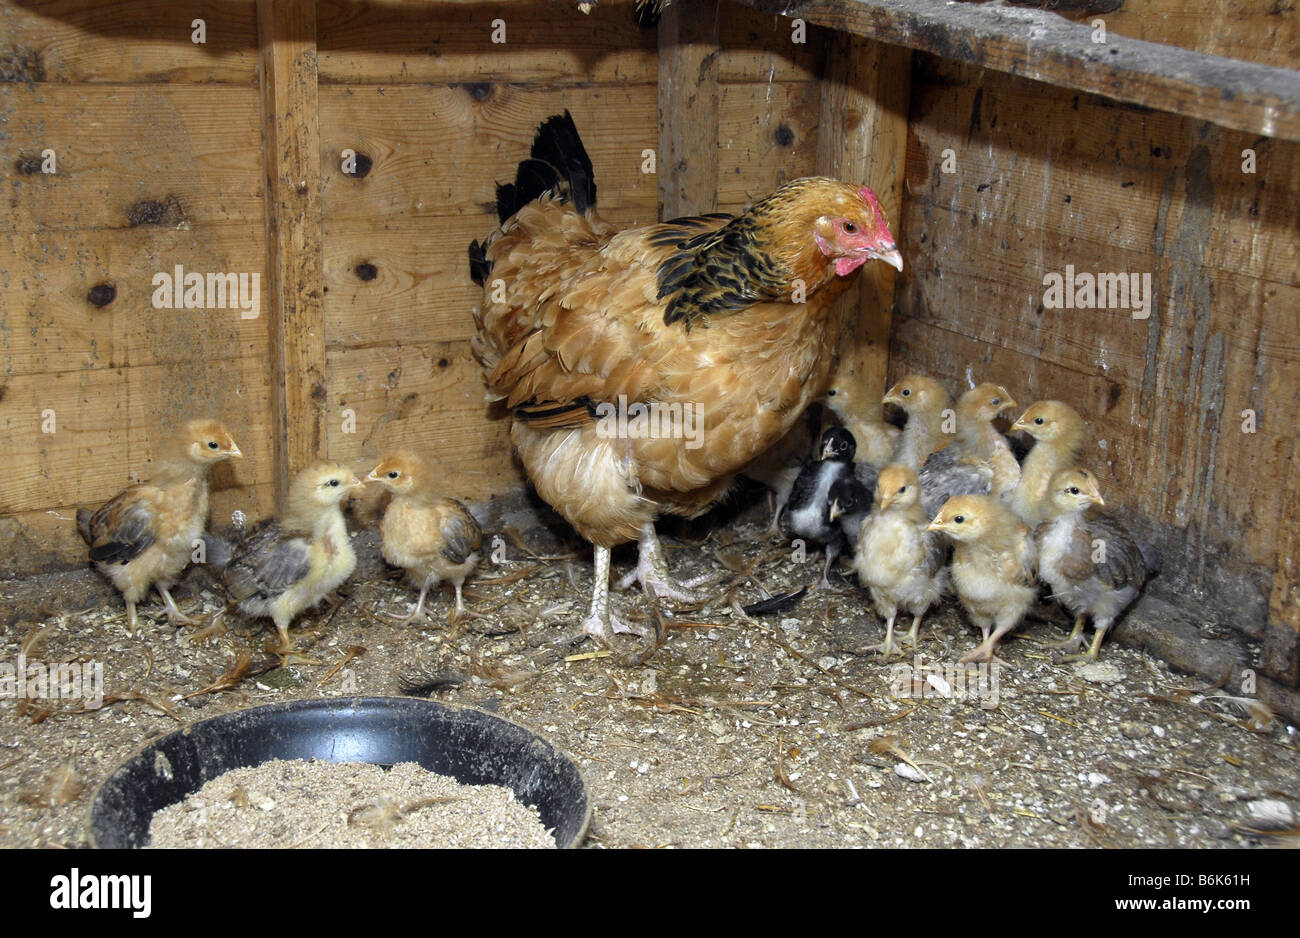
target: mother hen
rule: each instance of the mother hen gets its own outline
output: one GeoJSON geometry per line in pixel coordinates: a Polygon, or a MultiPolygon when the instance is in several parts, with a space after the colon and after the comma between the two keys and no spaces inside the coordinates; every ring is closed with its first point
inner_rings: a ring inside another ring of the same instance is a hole
{"type": "Polygon", "coordinates": [[[582,629],[606,643],[614,632],[633,631],[611,614],[608,595],[611,547],[637,538],[640,558],[632,575],[646,590],[668,599],[690,598],[670,577],[653,527],[659,513],[698,517],[727,490],[734,476],[790,429],[808,404],[826,393],[841,330],[833,305],[868,260],[882,260],[901,270],[902,259],[872,190],[825,178],[802,178],[783,186],[738,217],[710,214],[620,231],[597,216],[592,165],[568,111],[543,122],[513,184],[497,186],[498,229],[468,248],[472,277],[484,290],[473,348],[484,369],[490,394],[511,409],[511,441],[535,490],[595,547],[594,596],[582,629]]]}

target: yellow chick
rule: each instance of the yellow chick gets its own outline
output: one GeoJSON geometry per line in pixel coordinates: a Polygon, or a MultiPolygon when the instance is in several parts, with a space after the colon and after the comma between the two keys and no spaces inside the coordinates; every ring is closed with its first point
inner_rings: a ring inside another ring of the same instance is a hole
{"type": "Polygon", "coordinates": [[[882,470],[877,481],[875,508],[863,522],[855,556],[855,566],[860,582],[869,589],[876,611],[886,619],[886,636],[879,650],[886,656],[894,654],[893,634],[896,618],[901,610],[914,617],[906,642],[915,647],[923,615],[942,595],[948,581],[944,565],[946,546],[938,534],[928,530],[928,520],[920,502],[920,482],[913,469],[893,463],[882,470]]]}
{"type": "Polygon", "coordinates": [[[983,633],[985,641],[961,659],[962,663],[994,660],[994,651],[999,640],[1019,623],[1034,600],[1037,592],[1034,576],[1035,550],[1030,530],[1007,508],[992,496],[961,495],[947,501],[927,529],[943,533],[955,542],[951,574],[953,585],[970,619],[983,633]]]}
{"type": "Polygon", "coordinates": [[[402,624],[423,616],[426,593],[444,581],[451,582],[455,592],[453,620],[466,612],[462,596],[462,585],[479,563],[483,536],[480,526],[463,504],[451,498],[439,498],[431,493],[433,474],[420,458],[404,452],[385,457],[368,475],[366,481],[378,482],[394,494],[381,522],[384,559],[405,570],[411,584],[420,590],[418,601],[410,613],[401,617],[391,616],[402,624]]]}
{"type": "Polygon", "coordinates": [[[1073,466],[1081,453],[1087,437],[1087,428],[1081,416],[1070,406],[1058,401],[1041,401],[1032,405],[1012,426],[1012,431],[1022,431],[1034,438],[1035,443],[1024,459],[1019,482],[1010,497],[1009,505],[1026,524],[1036,525],[1050,515],[1048,488],[1053,475],[1059,470],[1073,466]]]}
{"type": "Polygon", "coordinates": [[[945,420],[953,416],[951,396],[940,383],[926,376],[913,374],[906,376],[894,385],[882,399],[883,403],[896,405],[906,413],[907,419],[893,461],[919,471],[931,454],[941,449],[951,441],[955,432],[955,424],[945,432],[945,420]]]}
{"type": "Polygon", "coordinates": [[[346,467],[336,462],[317,461],[300,472],[292,482],[285,517],[261,522],[236,549],[222,576],[229,597],[241,614],[251,618],[270,617],[281,638],[277,652],[285,664],[291,661],[314,662],[297,654],[288,635],[289,626],[300,612],[314,605],[349,578],[357,563],[341,510],[341,503],[354,489],[364,484],[346,467]]]}
{"type": "Polygon", "coordinates": [[[880,406],[873,394],[867,390],[860,379],[853,375],[838,375],[826,392],[825,402],[843,426],[850,430],[858,444],[857,460],[868,463],[878,470],[892,462],[901,438],[901,430],[880,418],[880,406]]]}
{"type": "Polygon", "coordinates": [[[1070,636],[1058,644],[1076,646],[1082,643],[1082,630],[1089,615],[1094,620],[1094,638],[1084,658],[1094,660],[1110,627],[1127,606],[1135,600],[1157,563],[1154,547],[1136,542],[1118,522],[1112,518],[1084,516],[1093,505],[1104,505],[1095,476],[1087,470],[1072,467],[1055,472],[1048,488],[1046,518],[1035,530],[1040,578],[1053,589],[1052,597],[1077,616],[1070,636]]]}
{"type": "Polygon", "coordinates": [[[170,623],[196,624],[178,609],[169,590],[190,561],[197,542],[206,528],[209,505],[208,473],[213,464],[229,458],[242,458],[242,453],[225,427],[214,419],[194,419],[184,424],[163,452],[153,480],[127,488],[95,512],[80,508],[76,514],[77,529],[98,569],[123,595],[126,604],[128,629],[134,633],[137,625],[136,605],[156,586],[170,623]]]}

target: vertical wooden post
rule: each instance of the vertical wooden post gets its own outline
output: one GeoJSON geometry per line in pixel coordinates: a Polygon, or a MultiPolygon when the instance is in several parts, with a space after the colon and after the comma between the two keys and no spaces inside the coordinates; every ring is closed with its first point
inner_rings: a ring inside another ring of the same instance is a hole
{"type": "Polygon", "coordinates": [[[323,452],[325,402],[325,345],[323,307],[323,271],[315,0],[257,0],[264,149],[268,299],[271,359],[272,409],[277,507],[284,508],[290,477],[323,452]]]}
{"type": "MultiPolygon", "coordinates": [[[[1300,686],[1300,505],[1295,497],[1286,498],[1278,529],[1280,542],[1275,564],[1268,623],[1260,665],[1263,672],[1292,688],[1300,686]]],[[[1300,458],[1300,438],[1293,443],[1291,458],[1286,465],[1283,490],[1294,493],[1300,483],[1300,469],[1296,466],[1300,458]]]]}
{"type": "Polygon", "coordinates": [[[717,79],[718,33],[718,3],[701,0],[671,3],[664,11],[658,29],[659,45],[659,157],[658,164],[660,219],[715,211],[717,203],[719,93],[717,79]]]}
{"type": "MultiPolygon", "coordinates": [[[[892,232],[898,238],[904,179],[912,51],[908,49],[837,32],[831,40],[822,90],[817,159],[818,173],[843,180],[868,184],[878,196],[892,232]]],[[[847,322],[855,324],[852,349],[845,348],[840,367],[855,376],[860,386],[883,396],[888,370],[889,344],[896,271],[875,261],[865,266],[857,288],[839,301],[857,307],[857,316],[846,315],[847,322]]]]}

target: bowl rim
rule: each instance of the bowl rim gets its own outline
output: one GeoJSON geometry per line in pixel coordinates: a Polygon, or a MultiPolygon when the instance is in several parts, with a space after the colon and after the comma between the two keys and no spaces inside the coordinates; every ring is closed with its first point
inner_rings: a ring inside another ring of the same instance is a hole
{"type": "MultiPolygon", "coordinates": [[[[560,746],[544,734],[521,722],[480,707],[467,704],[452,703],[424,698],[395,695],[355,695],[344,697],[306,697],[268,703],[227,711],[187,723],[170,732],[153,738],[133,748],[129,755],[122,759],[95,788],[86,813],[86,823],[91,849],[122,849],[101,847],[95,835],[94,817],[103,789],[125,766],[162,741],[178,734],[187,735],[201,724],[228,718],[235,714],[259,710],[287,710],[305,705],[331,705],[386,704],[399,703],[405,706],[427,707],[455,712],[470,711],[513,726],[542,741],[571,764],[577,774],[583,796],[584,810],[580,825],[572,838],[565,844],[556,844],[561,849],[576,849],[587,839],[594,812],[587,776],[582,767],[568,750],[560,746]]],[[[273,848],[243,848],[268,850],[273,848]]]]}

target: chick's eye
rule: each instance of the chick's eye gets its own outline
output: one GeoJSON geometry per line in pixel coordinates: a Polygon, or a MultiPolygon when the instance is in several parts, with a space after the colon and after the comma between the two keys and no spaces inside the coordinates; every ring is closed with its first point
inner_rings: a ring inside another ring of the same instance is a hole
{"type": "Polygon", "coordinates": [[[1045,422],[1044,421],[1042,417],[1037,417],[1039,418],[1035,418],[1034,423],[1037,425],[1041,425],[1045,422]]]}
{"type": "Polygon", "coordinates": [[[953,518],[955,524],[960,524],[964,523],[965,519],[963,515],[958,515],[953,518]]]}
{"type": "Polygon", "coordinates": [[[1001,403],[1001,399],[999,398],[995,398],[990,402],[995,406],[1000,405],[1001,403]]]}
{"type": "Polygon", "coordinates": [[[848,221],[843,222],[843,232],[850,234],[856,233],[857,227],[854,222],[848,221]]]}
{"type": "Polygon", "coordinates": [[[907,486],[905,485],[901,487],[900,487],[898,491],[900,494],[907,491],[907,486]]]}
{"type": "Polygon", "coordinates": [[[209,441],[207,445],[210,450],[217,450],[219,447],[217,441],[209,441]]]}
{"type": "Polygon", "coordinates": [[[340,483],[338,479],[330,479],[328,483],[330,487],[338,487],[340,483]]]}
{"type": "Polygon", "coordinates": [[[1080,489],[1076,486],[1071,486],[1068,490],[1069,494],[1076,495],[1080,494],[1080,489]]]}
{"type": "Polygon", "coordinates": [[[906,397],[911,395],[911,389],[904,389],[902,392],[902,396],[906,397]]]}
{"type": "Polygon", "coordinates": [[[834,397],[837,393],[836,389],[832,388],[827,391],[827,397],[834,397]]]}
{"type": "Polygon", "coordinates": [[[399,475],[399,471],[393,470],[395,471],[390,471],[386,476],[391,479],[396,479],[399,475]]]}

